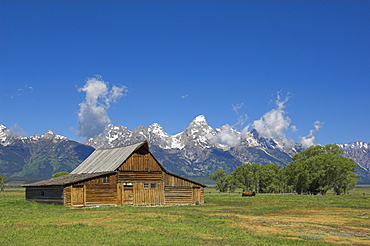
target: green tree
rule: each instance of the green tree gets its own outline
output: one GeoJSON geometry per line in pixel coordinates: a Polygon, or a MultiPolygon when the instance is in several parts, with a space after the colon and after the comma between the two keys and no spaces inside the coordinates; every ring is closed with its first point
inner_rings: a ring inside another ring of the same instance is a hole
{"type": "Polygon", "coordinates": [[[67,175],[70,173],[68,172],[59,172],[54,174],[53,173],[52,178],[60,177],[61,176],[67,175]]]}
{"type": "Polygon", "coordinates": [[[220,191],[221,192],[227,192],[228,188],[228,181],[225,170],[219,169],[213,174],[211,174],[209,178],[215,181],[216,181],[216,189],[220,191]]]}
{"type": "MultiPolygon", "coordinates": [[[[232,176],[236,186],[241,188],[245,191],[249,190],[253,190],[257,193],[264,192],[268,193],[277,192],[283,192],[286,186],[284,182],[285,174],[279,165],[273,164],[261,165],[257,163],[251,164],[245,164],[236,168],[235,171],[229,175],[232,176]]],[[[229,185],[231,185],[231,181],[229,185]]]]}
{"type": "Polygon", "coordinates": [[[5,183],[8,179],[6,176],[0,175],[0,191],[3,191],[5,186],[5,183]]]}
{"type": "Polygon", "coordinates": [[[285,168],[286,173],[289,177],[288,180],[288,184],[292,186],[295,192],[299,193],[318,194],[316,193],[326,194],[328,190],[333,189],[336,194],[342,194],[353,188],[357,181],[358,176],[355,175],[357,165],[355,164],[353,160],[343,157],[343,151],[336,145],[330,144],[325,146],[312,146],[293,156],[293,161],[285,168]]]}
{"type": "Polygon", "coordinates": [[[227,189],[231,192],[235,192],[236,188],[238,188],[238,184],[235,178],[234,173],[230,173],[230,174],[226,176],[227,189]]]}
{"type": "Polygon", "coordinates": [[[338,195],[345,193],[354,188],[357,182],[359,176],[355,175],[356,168],[357,166],[352,159],[346,158],[341,158],[340,161],[340,165],[337,165],[334,174],[332,178],[333,182],[333,188],[334,192],[338,195]]]}
{"type": "Polygon", "coordinates": [[[259,172],[260,179],[259,184],[259,191],[262,192],[267,193],[282,192],[283,183],[282,185],[281,183],[281,166],[276,164],[266,164],[268,165],[261,166],[259,172]]]}
{"type": "Polygon", "coordinates": [[[250,167],[250,172],[251,186],[252,190],[253,190],[257,193],[259,193],[260,189],[260,179],[262,166],[258,163],[253,163],[250,167]]]}
{"type": "Polygon", "coordinates": [[[236,183],[237,187],[242,188],[244,192],[245,191],[250,190],[252,186],[252,178],[250,173],[252,166],[249,164],[243,164],[235,169],[235,170],[232,174],[236,183]]]}

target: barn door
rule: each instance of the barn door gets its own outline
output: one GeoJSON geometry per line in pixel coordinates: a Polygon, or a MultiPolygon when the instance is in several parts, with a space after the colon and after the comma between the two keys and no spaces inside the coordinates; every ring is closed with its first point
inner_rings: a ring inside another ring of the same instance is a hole
{"type": "Polygon", "coordinates": [[[122,204],[125,205],[133,205],[133,185],[131,184],[124,184],[123,187],[123,192],[122,201],[123,199],[122,204]]]}
{"type": "Polygon", "coordinates": [[[193,187],[193,201],[194,205],[197,201],[200,202],[201,202],[201,196],[200,187],[193,187]]]}
{"type": "Polygon", "coordinates": [[[72,189],[72,206],[84,206],[84,196],[85,198],[84,191],[84,186],[73,186],[72,189]]]}

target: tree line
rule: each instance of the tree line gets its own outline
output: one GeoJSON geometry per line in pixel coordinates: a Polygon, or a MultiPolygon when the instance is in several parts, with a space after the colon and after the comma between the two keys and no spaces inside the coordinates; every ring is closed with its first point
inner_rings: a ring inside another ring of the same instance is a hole
{"type": "Polygon", "coordinates": [[[245,164],[236,168],[234,171],[228,174],[221,169],[210,175],[210,179],[216,181],[216,188],[221,192],[233,192],[238,188],[242,188],[243,191],[252,190],[258,193],[283,193],[294,192],[300,194],[326,194],[329,190],[333,190],[336,195],[343,194],[354,188],[358,178],[355,173],[357,166],[353,160],[348,158],[343,157],[343,151],[337,145],[331,144],[324,146],[316,145],[308,148],[294,155],[291,163],[284,167],[274,164],[261,165],[257,163],[251,164],[245,164]]]}

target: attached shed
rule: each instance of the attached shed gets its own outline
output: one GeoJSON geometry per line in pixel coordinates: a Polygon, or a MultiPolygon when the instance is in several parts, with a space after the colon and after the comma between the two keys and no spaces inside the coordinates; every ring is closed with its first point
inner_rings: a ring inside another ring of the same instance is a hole
{"type": "Polygon", "coordinates": [[[138,206],[153,205],[186,205],[198,203],[204,203],[204,185],[172,173],[168,172],[155,158],[149,151],[148,143],[146,141],[126,146],[106,149],[97,149],[70,174],[26,185],[26,200],[34,201],[42,203],[51,203],[74,207],[114,205],[134,205],[138,206]]]}

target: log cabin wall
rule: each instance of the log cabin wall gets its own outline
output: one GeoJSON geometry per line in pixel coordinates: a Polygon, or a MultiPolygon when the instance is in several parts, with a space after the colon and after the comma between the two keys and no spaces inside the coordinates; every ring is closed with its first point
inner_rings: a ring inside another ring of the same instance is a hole
{"type": "Polygon", "coordinates": [[[72,206],[71,199],[71,195],[72,185],[67,185],[69,186],[64,187],[64,192],[63,190],[64,196],[64,205],[67,206],[72,206]]]}
{"type": "Polygon", "coordinates": [[[84,187],[85,185],[86,193],[86,199],[85,203],[87,206],[92,205],[116,205],[117,203],[117,199],[116,195],[117,193],[116,186],[117,180],[117,176],[118,175],[114,174],[113,175],[109,175],[93,179],[89,181],[85,182],[84,187]]]}
{"type": "Polygon", "coordinates": [[[165,205],[186,205],[193,204],[193,197],[192,188],[190,187],[165,187],[164,194],[165,192],[165,205]]]}
{"type": "Polygon", "coordinates": [[[63,204],[63,186],[41,186],[39,187],[26,187],[26,200],[31,201],[35,201],[40,203],[53,204],[63,204]]]}
{"type": "Polygon", "coordinates": [[[163,183],[135,183],[133,186],[133,204],[136,205],[142,206],[149,205],[164,205],[164,194],[163,183]]]}
{"type": "Polygon", "coordinates": [[[194,183],[176,176],[166,173],[164,176],[164,187],[165,205],[177,205],[194,204],[198,202],[202,204],[204,203],[204,188],[194,183]]]}
{"type": "Polygon", "coordinates": [[[117,175],[115,174],[98,177],[87,181],[76,183],[72,185],[66,186],[64,189],[64,205],[69,206],[94,206],[113,205],[117,205],[117,175]]]}

